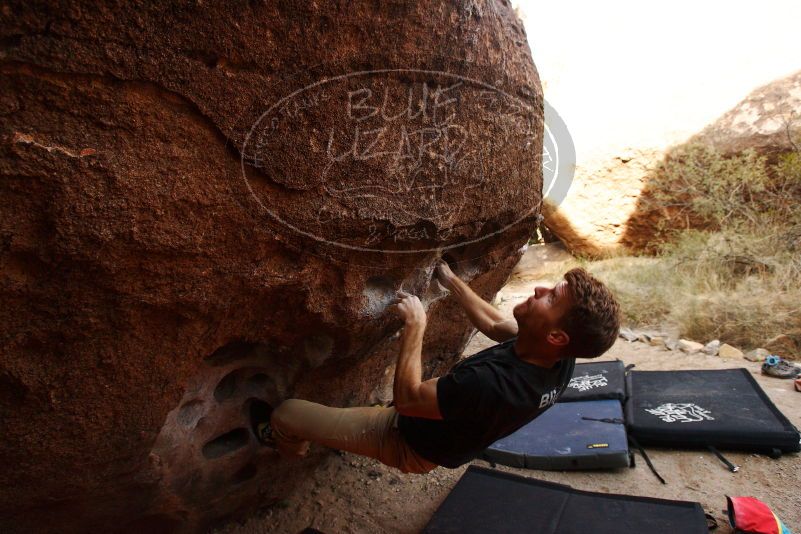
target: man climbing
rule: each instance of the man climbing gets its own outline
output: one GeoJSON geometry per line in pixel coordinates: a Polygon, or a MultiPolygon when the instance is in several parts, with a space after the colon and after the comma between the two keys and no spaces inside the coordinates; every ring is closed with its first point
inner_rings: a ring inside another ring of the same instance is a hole
{"type": "Polygon", "coordinates": [[[482,299],[454,274],[444,261],[437,265],[437,278],[460,304],[475,327],[498,344],[459,362],[444,376],[422,381],[421,355],[426,321],[426,312],[416,296],[399,291],[396,310],[404,322],[394,380],[394,407],[333,408],[298,399],[285,400],[270,414],[264,409],[252,413],[254,429],[262,444],[276,447],[283,456],[304,457],[312,441],[329,447],[371,457],[407,473],[426,473],[439,465],[452,468],[472,460],[496,440],[514,432],[553,405],[571,379],[576,357],[593,358],[602,355],[613,343],[619,331],[619,306],[608,288],[581,268],[571,270],[553,288],[536,287],[533,296],[514,307],[513,318],[505,317],[494,307],[482,299]]]}

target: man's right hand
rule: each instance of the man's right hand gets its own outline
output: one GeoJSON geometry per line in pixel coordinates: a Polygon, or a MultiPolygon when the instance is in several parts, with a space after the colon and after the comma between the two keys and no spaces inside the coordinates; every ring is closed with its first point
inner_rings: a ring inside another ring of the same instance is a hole
{"type": "Polygon", "coordinates": [[[435,270],[437,278],[440,284],[447,289],[453,291],[455,281],[459,279],[453,272],[449,266],[445,261],[440,259],[437,264],[435,270]]]}

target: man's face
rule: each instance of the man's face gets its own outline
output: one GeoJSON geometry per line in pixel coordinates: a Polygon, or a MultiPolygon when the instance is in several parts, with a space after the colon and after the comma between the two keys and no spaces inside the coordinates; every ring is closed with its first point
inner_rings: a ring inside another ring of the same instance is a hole
{"type": "Polygon", "coordinates": [[[540,286],[536,287],[533,295],[523,302],[514,307],[513,314],[518,324],[520,332],[537,337],[546,338],[549,333],[556,330],[560,330],[561,319],[569,310],[572,305],[572,298],[566,281],[562,280],[551,288],[540,286]]]}

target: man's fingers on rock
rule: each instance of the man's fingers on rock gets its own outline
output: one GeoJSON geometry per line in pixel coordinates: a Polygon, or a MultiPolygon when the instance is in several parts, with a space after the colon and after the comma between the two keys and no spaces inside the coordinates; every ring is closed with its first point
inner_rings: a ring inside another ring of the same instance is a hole
{"type": "Polygon", "coordinates": [[[436,267],[436,271],[438,275],[442,278],[449,278],[453,273],[449,265],[444,261],[440,260],[436,267]]]}

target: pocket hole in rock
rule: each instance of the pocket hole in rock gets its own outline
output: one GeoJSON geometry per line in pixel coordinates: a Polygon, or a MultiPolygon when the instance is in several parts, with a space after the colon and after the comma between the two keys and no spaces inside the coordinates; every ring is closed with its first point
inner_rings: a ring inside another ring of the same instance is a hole
{"type": "Polygon", "coordinates": [[[244,428],[237,428],[219,436],[208,442],[203,446],[202,451],[203,456],[208,459],[214,459],[231,453],[247,445],[250,439],[249,432],[244,428]]]}
{"type": "Polygon", "coordinates": [[[450,254],[445,252],[442,256],[442,260],[446,262],[451,269],[454,273],[457,267],[455,258],[450,254]]]}
{"type": "Polygon", "coordinates": [[[475,245],[463,247],[459,247],[441,255],[442,260],[446,262],[452,271],[458,276],[464,280],[469,280],[475,277],[480,271],[480,267],[483,256],[486,255],[486,250],[475,245]]]}
{"type": "Polygon", "coordinates": [[[245,482],[255,477],[258,471],[256,464],[252,462],[250,462],[238,470],[233,476],[231,480],[232,484],[240,484],[245,482]]]}
{"type": "Polygon", "coordinates": [[[28,387],[19,379],[8,373],[2,373],[0,376],[0,403],[17,405],[23,403],[29,391],[28,387]]]}
{"type": "Polygon", "coordinates": [[[272,384],[272,380],[264,373],[257,373],[247,379],[246,384],[247,392],[253,395],[264,395],[268,387],[272,384]]]}
{"type": "Polygon", "coordinates": [[[332,355],[334,344],[334,340],[330,337],[326,335],[316,335],[308,337],[304,340],[304,358],[311,368],[315,368],[319,366],[332,355]]]}
{"type": "Polygon", "coordinates": [[[270,420],[273,409],[270,404],[259,399],[255,398],[248,400],[246,404],[248,418],[249,418],[251,430],[255,429],[260,422],[265,422],[270,420]]]}
{"type": "Polygon", "coordinates": [[[192,400],[182,405],[179,410],[177,415],[177,419],[180,425],[189,428],[195,427],[202,415],[203,409],[203,400],[192,400]]]}
{"type": "Polygon", "coordinates": [[[235,393],[238,380],[237,372],[233,371],[222,378],[216,387],[213,394],[216,401],[220,403],[230,398],[235,393]]]}

